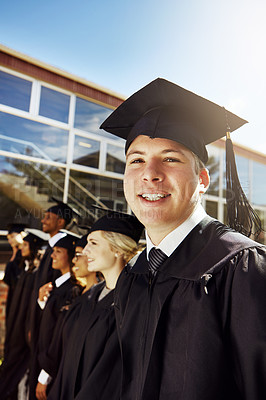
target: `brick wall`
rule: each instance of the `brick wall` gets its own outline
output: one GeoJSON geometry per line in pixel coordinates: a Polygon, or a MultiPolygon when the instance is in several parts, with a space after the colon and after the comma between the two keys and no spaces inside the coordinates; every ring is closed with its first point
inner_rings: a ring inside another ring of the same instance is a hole
{"type": "Polygon", "coordinates": [[[0,280],[0,360],[3,356],[4,343],[5,335],[5,308],[7,295],[8,287],[5,283],[0,280]]]}

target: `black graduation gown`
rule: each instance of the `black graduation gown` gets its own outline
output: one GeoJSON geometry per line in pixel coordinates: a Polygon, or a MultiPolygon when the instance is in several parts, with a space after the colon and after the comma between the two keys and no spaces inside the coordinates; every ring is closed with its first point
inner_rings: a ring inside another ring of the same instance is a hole
{"type": "Polygon", "coordinates": [[[39,355],[39,362],[42,367],[53,379],[52,383],[49,386],[51,387],[55,379],[60,365],[61,359],[66,349],[70,334],[71,333],[76,322],[82,312],[88,312],[88,304],[87,304],[91,297],[91,292],[92,288],[91,289],[77,297],[69,307],[65,307],[62,311],[58,317],[52,340],[47,353],[43,353],[39,355]]]}
{"type": "Polygon", "coordinates": [[[3,280],[9,287],[8,289],[8,293],[6,303],[5,315],[6,317],[6,323],[8,317],[10,305],[11,305],[12,298],[17,282],[22,271],[20,267],[21,258],[22,258],[20,249],[18,250],[15,256],[14,260],[10,261],[6,264],[5,270],[5,274],[3,280]]]}
{"type": "MultiPolygon", "coordinates": [[[[37,301],[39,294],[39,288],[48,282],[52,282],[61,275],[60,271],[52,269],[52,260],[51,255],[54,249],[48,244],[44,255],[41,261],[35,277],[34,286],[30,300],[30,310],[28,328],[31,338],[30,342],[31,354],[30,366],[31,374],[33,374],[36,368],[36,355],[38,351],[37,348],[39,338],[39,334],[41,323],[43,313],[38,304],[37,301]]],[[[34,378],[30,379],[34,382],[36,381],[36,377],[34,374],[34,378]]],[[[35,397],[34,393],[31,394],[32,398],[36,398],[35,397]]]]}
{"type": "Polygon", "coordinates": [[[15,389],[29,367],[30,353],[30,349],[27,334],[26,324],[29,307],[29,299],[33,289],[34,281],[35,271],[23,271],[21,274],[15,289],[10,307],[9,317],[7,322],[6,333],[5,348],[4,361],[1,367],[0,388],[1,399],[3,399],[15,389]]]}
{"type": "Polygon", "coordinates": [[[75,399],[98,400],[110,400],[110,398],[118,398],[119,382],[121,371],[118,342],[116,334],[115,319],[113,305],[113,297],[114,291],[109,292],[101,301],[97,302],[98,297],[103,287],[104,283],[100,283],[96,289],[94,288],[91,300],[87,302],[87,307],[84,308],[72,329],[70,337],[68,341],[56,380],[48,396],[48,400],[71,400],[75,399]]]}
{"type": "Polygon", "coordinates": [[[35,392],[36,386],[38,382],[38,378],[39,374],[43,368],[39,361],[44,357],[49,348],[54,332],[55,327],[59,316],[62,309],[67,305],[71,304],[77,293],[78,286],[69,279],[58,287],[54,287],[48,299],[44,309],[42,313],[41,323],[39,333],[38,341],[35,354],[32,354],[30,368],[30,399],[35,399],[35,392]]]}
{"type": "Polygon", "coordinates": [[[123,379],[121,394],[121,400],[261,400],[266,398],[266,254],[265,247],[241,235],[226,228],[219,222],[207,217],[199,223],[161,267],[153,281],[149,278],[146,250],[141,254],[132,269],[128,268],[121,274],[115,292],[115,306],[119,338],[122,351],[123,379]]]}

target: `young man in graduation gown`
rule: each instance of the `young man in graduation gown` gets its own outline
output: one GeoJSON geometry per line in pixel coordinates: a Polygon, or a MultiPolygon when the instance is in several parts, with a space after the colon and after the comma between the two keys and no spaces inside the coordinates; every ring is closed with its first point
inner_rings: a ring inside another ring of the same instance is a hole
{"type": "Polygon", "coordinates": [[[73,216],[73,210],[65,203],[58,201],[56,204],[47,209],[42,220],[42,228],[43,232],[48,233],[50,236],[46,250],[35,277],[34,287],[31,300],[30,321],[29,331],[30,341],[34,351],[38,338],[38,336],[41,314],[40,308],[37,303],[40,287],[49,282],[53,281],[61,275],[60,271],[57,271],[52,268],[52,260],[51,255],[54,247],[58,240],[65,236],[65,233],[60,231],[63,229],[69,224],[73,216]]]}
{"type": "Polygon", "coordinates": [[[32,293],[30,304],[28,333],[32,356],[30,372],[35,370],[34,366],[36,358],[36,347],[38,342],[40,325],[41,324],[42,312],[37,302],[40,287],[49,282],[54,281],[61,275],[60,271],[54,270],[52,267],[52,260],[51,255],[53,251],[53,248],[59,240],[65,236],[65,233],[60,231],[69,225],[73,217],[74,212],[68,204],[56,200],[56,204],[47,209],[42,220],[42,231],[51,235],[46,250],[39,267],[35,275],[34,286],[32,293]]]}
{"type": "MultiPolygon", "coordinates": [[[[39,333],[37,346],[36,346],[34,363],[31,363],[30,380],[30,400],[37,398],[39,398],[35,392],[38,381],[38,377],[43,381],[39,375],[42,370],[41,361],[47,352],[53,337],[57,321],[65,306],[69,306],[82,289],[73,275],[72,270],[72,261],[74,254],[75,245],[78,237],[69,232],[56,243],[51,256],[53,261],[52,266],[54,270],[60,270],[61,274],[55,281],[51,283],[52,289],[50,291],[45,284],[39,291],[38,305],[42,311],[42,315],[39,333]]],[[[47,375],[44,370],[42,375],[46,381],[47,375]]]]}
{"type": "MultiPolygon", "coordinates": [[[[146,228],[147,249],[139,256],[133,268],[127,267],[121,275],[116,288],[115,305],[118,332],[122,357],[121,400],[261,400],[266,398],[266,255],[265,246],[259,244],[208,216],[201,206],[201,195],[207,190],[209,183],[208,172],[204,166],[207,161],[207,153],[205,145],[225,135],[226,130],[235,130],[246,122],[222,108],[166,80],[157,79],[129,98],[108,117],[101,127],[107,131],[126,139],[126,167],[124,181],[125,196],[133,211],[146,228]]],[[[228,181],[230,190],[228,215],[233,226],[247,234],[257,220],[243,193],[236,174],[232,145],[228,137],[227,154],[228,181]]]]}

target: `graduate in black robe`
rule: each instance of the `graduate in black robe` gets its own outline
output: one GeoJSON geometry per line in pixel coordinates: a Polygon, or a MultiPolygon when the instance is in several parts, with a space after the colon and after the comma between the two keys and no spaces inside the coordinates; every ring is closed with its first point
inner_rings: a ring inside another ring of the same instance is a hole
{"type": "Polygon", "coordinates": [[[59,239],[60,239],[65,235],[60,230],[65,228],[71,221],[74,213],[70,206],[62,202],[55,199],[56,204],[47,209],[42,220],[42,230],[46,233],[50,235],[50,238],[45,252],[35,277],[34,287],[31,298],[29,325],[29,333],[31,340],[31,346],[33,357],[35,359],[36,348],[38,340],[39,330],[42,314],[37,304],[37,300],[39,295],[39,290],[43,285],[56,279],[60,276],[61,272],[52,268],[52,260],[51,255],[53,251],[53,247],[59,239]]]}
{"type": "Polygon", "coordinates": [[[228,218],[230,226],[246,235],[260,231],[260,222],[256,214],[249,204],[239,183],[229,131],[237,129],[246,122],[228,111],[166,80],[156,79],[128,99],[109,116],[101,127],[126,139],[126,165],[124,181],[125,196],[134,213],[145,226],[147,246],[132,268],[128,267],[121,273],[115,292],[116,319],[122,360],[122,382],[119,400],[261,400],[266,398],[266,248],[231,229],[206,215],[201,205],[201,198],[209,186],[208,172],[204,165],[208,158],[205,145],[227,134],[227,192],[228,218]]]}
{"type": "Polygon", "coordinates": [[[23,224],[13,223],[8,225],[8,231],[7,238],[12,250],[12,255],[5,268],[5,272],[3,282],[8,285],[8,291],[6,303],[6,307],[5,311],[6,321],[7,321],[10,306],[14,290],[19,277],[22,271],[20,267],[21,257],[21,253],[20,246],[22,239],[20,235],[23,231],[26,226],[23,224]]]}
{"type": "Polygon", "coordinates": [[[37,253],[45,243],[46,235],[41,231],[34,229],[24,237],[21,247],[22,256],[20,270],[22,271],[13,294],[9,315],[7,322],[4,357],[4,361],[0,368],[0,387],[1,399],[7,398],[17,391],[17,387],[29,367],[30,352],[29,343],[27,335],[27,320],[29,309],[29,300],[34,284],[34,276],[38,267],[38,260],[37,253]]]}
{"type": "Polygon", "coordinates": [[[39,363],[52,380],[49,384],[49,391],[53,383],[56,377],[63,353],[66,349],[66,345],[69,337],[69,333],[74,325],[77,318],[79,317],[81,310],[83,310],[83,303],[87,304],[91,296],[90,292],[91,288],[99,282],[96,272],[92,272],[88,271],[88,264],[86,255],[82,253],[83,250],[87,243],[87,239],[88,233],[76,242],[75,253],[74,257],[72,261],[74,265],[72,269],[77,280],[84,286],[82,291],[79,296],[75,299],[71,305],[68,305],[62,309],[57,319],[56,325],[54,329],[52,340],[49,346],[49,350],[40,354],[39,357],[39,363]]]}
{"type": "Polygon", "coordinates": [[[68,233],[56,243],[53,249],[52,257],[53,261],[52,267],[61,272],[61,276],[54,282],[50,282],[41,287],[39,293],[38,303],[42,311],[42,315],[39,335],[34,362],[34,364],[31,359],[30,382],[30,399],[33,399],[42,397],[42,379],[39,375],[42,370],[42,366],[39,361],[48,350],[53,336],[56,323],[62,309],[66,306],[71,304],[76,296],[80,294],[81,287],[77,282],[72,273],[72,260],[74,253],[75,245],[78,237],[70,233],[68,233]],[[38,385],[38,378],[40,381],[40,385],[38,385]]]}
{"type": "Polygon", "coordinates": [[[92,227],[88,237],[88,243],[84,250],[87,256],[89,271],[100,271],[106,280],[93,287],[90,291],[88,300],[83,299],[78,315],[69,316],[64,328],[69,336],[56,379],[48,396],[48,400],[95,399],[107,400],[113,395],[115,399],[119,394],[119,384],[121,373],[121,363],[119,355],[119,347],[117,337],[113,301],[114,288],[118,277],[126,263],[138,250],[137,243],[140,237],[143,227],[135,217],[115,212],[110,212],[105,216],[99,219],[92,227]]]}

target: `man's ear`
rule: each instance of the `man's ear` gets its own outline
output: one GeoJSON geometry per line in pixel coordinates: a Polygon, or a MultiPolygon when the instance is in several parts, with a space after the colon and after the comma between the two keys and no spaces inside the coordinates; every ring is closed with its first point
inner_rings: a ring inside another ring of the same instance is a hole
{"type": "Polygon", "coordinates": [[[204,194],[207,190],[209,186],[210,182],[210,178],[208,169],[205,168],[201,170],[199,175],[200,193],[204,194]]]}
{"type": "Polygon", "coordinates": [[[60,229],[64,229],[66,225],[66,222],[64,218],[58,217],[58,228],[60,229]]]}

